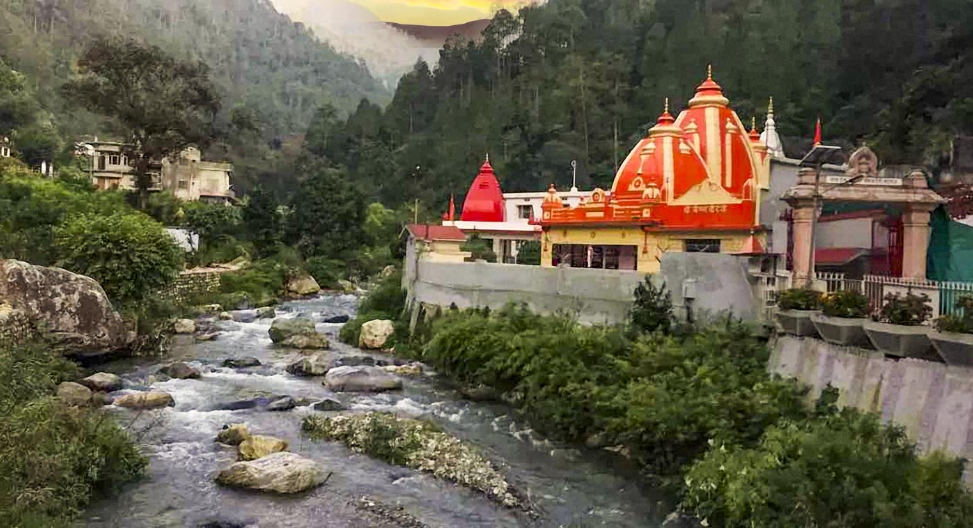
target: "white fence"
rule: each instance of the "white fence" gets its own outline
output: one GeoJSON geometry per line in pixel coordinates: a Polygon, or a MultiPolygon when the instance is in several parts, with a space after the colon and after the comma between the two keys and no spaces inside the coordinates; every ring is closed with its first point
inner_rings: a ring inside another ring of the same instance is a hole
{"type": "Polygon", "coordinates": [[[827,292],[851,290],[864,294],[869,300],[871,310],[879,309],[883,304],[885,296],[889,294],[905,294],[910,293],[918,295],[925,294],[929,297],[933,312],[933,318],[958,312],[956,305],[958,300],[964,296],[973,296],[973,283],[955,282],[942,282],[930,280],[866,275],[861,279],[848,279],[842,273],[826,272],[817,272],[816,279],[826,286],[827,292]]]}

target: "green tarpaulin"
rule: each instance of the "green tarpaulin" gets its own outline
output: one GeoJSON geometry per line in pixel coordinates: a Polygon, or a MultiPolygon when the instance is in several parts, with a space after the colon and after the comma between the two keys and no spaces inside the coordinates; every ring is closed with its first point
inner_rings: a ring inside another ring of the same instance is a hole
{"type": "Polygon", "coordinates": [[[958,281],[973,282],[973,227],[951,220],[944,207],[940,207],[932,213],[932,228],[930,244],[927,256],[927,277],[934,280],[945,281],[958,281]]]}

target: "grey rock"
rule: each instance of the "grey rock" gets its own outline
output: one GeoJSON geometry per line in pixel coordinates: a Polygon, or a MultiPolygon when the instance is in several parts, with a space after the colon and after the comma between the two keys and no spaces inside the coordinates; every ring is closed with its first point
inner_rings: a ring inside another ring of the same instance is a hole
{"type": "Polygon", "coordinates": [[[345,323],[350,320],[350,316],[346,314],[341,314],[343,315],[338,315],[325,318],[321,321],[324,323],[330,323],[334,324],[341,323],[345,323]]]}
{"type": "Polygon", "coordinates": [[[256,309],[256,318],[261,319],[276,318],[276,311],[274,307],[268,306],[256,309]]]}
{"type": "Polygon", "coordinates": [[[305,296],[317,294],[321,289],[317,282],[309,274],[292,278],[288,281],[285,287],[288,293],[299,296],[305,296]]]}
{"type": "Polygon", "coordinates": [[[354,355],[350,355],[337,358],[331,361],[330,367],[332,368],[346,366],[372,366],[376,365],[376,360],[370,356],[354,355]]]}
{"type": "Polygon", "coordinates": [[[114,311],[106,293],[94,279],[58,268],[37,266],[21,261],[0,259],[0,298],[14,311],[22,313],[31,322],[39,328],[43,328],[57,350],[76,353],[93,353],[126,349],[134,338],[118,313],[114,311]]]}
{"type": "Polygon", "coordinates": [[[345,409],[345,407],[341,402],[334,398],[328,397],[321,401],[314,404],[313,409],[317,411],[329,412],[330,411],[340,411],[345,409]]]}
{"type": "Polygon", "coordinates": [[[291,396],[287,396],[273,401],[268,404],[265,409],[268,411],[287,411],[292,409],[297,406],[297,402],[291,396]]]}
{"type": "Polygon", "coordinates": [[[123,382],[121,378],[114,374],[104,372],[100,372],[92,375],[81,380],[80,383],[93,391],[112,392],[123,388],[123,382]]]}
{"type": "Polygon", "coordinates": [[[223,362],[224,367],[237,368],[243,368],[259,366],[261,365],[261,362],[257,359],[253,357],[240,357],[242,358],[228,359],[223,362]]]}
{"type": "Polygon", "coordinates": [[[193,334],[196,330],[196,324],[194,320],[188,319],[177,319],[173,324],[173,332],[176,334],[193,334]]]}
{"type": "Polygon", "coordinates": [[[317,354],[305,357],[290,365],[286,369],[288,373],[299,376],[324,376],[331,367],[328,356],[329,355],[322,353],[317,354]]]}
{"type": "Polygon", "coordinates": [[[256,313],[249,311],[232,311],[232,320],[241,323],[252,323],[256,318],[256,313]]]}
{"type": "Polygon", "coordinates": [[[307,335],[316,334],[315,325],[311,319],[301,316],[289,319],[279,318],[274,320],[268,332],[271,339],[274,343],[280,343],[290,337],[298,335],[307,335]]]}
{"type": "Polygon", "coordinates": [[[324,384],[333,391],[376,392],[402,388],[401,380],[389,374],[381,368],[370,366],[341,366],[329,370],[325,377],[324,384]]]}
{"type": "Polygon", "coordinates": [[[290,452],[276,452],[255,460],[238,462],[221,471],[215,481],[221,485],[287,494],[301,492],[317,486],[324,482],[325,474],[322,468],[314,461],[290,452]]]}
{"type": "Polygon", "coordinates": [[[303,350],[322,349],[326,349],[330,347],[330,343],[325,336],[319,333],[305,334],[290,336],[277,344],[284,347],[291,347],[303,350]]]}
{"type": "Polygon", "coordinates": [[[181,379],[197,379],[201,377],[201,374],[199,370],[182,362],[176,362],[160,369],[159,372],[172,378],[181,379]]]}
{"type": "Polygon", "coordinates": [[[93,394],[90,389],[80,384],[72,382],[63,382],[58,385],[56,394],[59,401],[66,406],[87,406],[91,404],[93,394]]]}

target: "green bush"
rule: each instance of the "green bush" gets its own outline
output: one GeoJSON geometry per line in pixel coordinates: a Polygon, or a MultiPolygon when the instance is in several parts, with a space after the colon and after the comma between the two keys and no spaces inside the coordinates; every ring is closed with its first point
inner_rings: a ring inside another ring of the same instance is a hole
{"type": "Polygon", "coordinates": [[[401,321],[404,315],[406,298],[406,292],[401,285],[401,273],[397,272],[384,279],[361,300],[355,318],[343,325],[339,333],[339,338],[342,342],[354,345],[358,344],[361,326],[366,322],[376,319],[386,319],[396,321],[396,332],[387,343],[389,347],[395,345],[399,340],[408,338],[407,322],[401,321]]]}
{"type": "Polygon", "coordinates": [[[973,296],[960,296],[955,304],[958,314],[948,314],[938,318],[935,322],[935,328],[941,332],[948,332],[973,334],[973,296]]]}
{"type": "Polygon", "coordinates": [[[541,245],[539,241],[524,241],[518,248],[517,263],[525,265],[540,265],[541,257],[541,245]]]}
{"type": "Polygon", "coordinates": [[[846,290],[834,292],[826,295],[822,298],[822,311],[824,315],[833,317],[844,318],[864,318],[868,313],[868,299],[862,294],[855,291],[846,290]]]}
{"type": "Polygon", "coordinates": [[[77,368],[47,348],[39,345],[15,347],[0,343],[0,378],[6,382],[0,387],[0,524],[7,526],[63,526],[71,524],[93,495],[113,492],[123,484],[140,476],[147,464],[128,435],[117,426],[111,417],[97,410],[64,408],[52,396],[57,382],[77,376],[77,368]]]}
{"type": "Polygon", "coordinates": [[[648,275],[637,287],[634,294],[635,298],[633,306],[630,312],[630,321],[634,329],[639,332],[648,333],[656,332],[669,333],[674,320],[672,303],[670,294],[664,285],[655,285],[648,275]]]}
{"type": "Polygon", "coordinates": [[[72,218],[55,230],[55,241],[59,266],[93,278],[99,282],[111,300],[124,306],[137,306],[172,283],[182,267],[184,254],[172,237],[168,235],[160,224],[143,214],[122,212],[106,216],[83,215],[72,218]]]}
{"type": "Polygon", "coordinates": [[[319,256],[314,256],[307,259],[306,264],[306,268],[308,272],[323,289],[340,287],[338,281],[347,277],[347,267],[345,262],[340,260],[319,256]]]}
{"type": "Polygon", "coordinates": [[[801,288],[793,288],[781,292],[778,302],[778,306],[780,310],[817,310],[821,308],[822,296],[820,292],[811,289],[801,288]]]}
{"type": "Polygon", "coordinates": [[[922,324],[932,317],[932,308],[929,304],[930,299],[926,294],[916,295],[908,293],[904,296],[894,293],[890,293],[885,296],[885,302],[878,315],[879,321],[896,325],[917,326],[922,324]]]}
{"type": "Polygon", "coordinates": [[[466,260],[471,261],[484,260],[488,262],[497,262],[497,256],[493,250],[491,242],[482,238],[479,234],[475,234],[461,246],[462,251],[470,252],[471,256],[466,260]]]}
{"type": "Polygon", "coordinates": [[[769,429],[757,447],[746,448],[728,443],[717,443],[688,471],[683,507],[711,525],[785,527],[969,526],[973,521],[973,501],[961,486],[961,464],[938,456],[920,459],[901,428],[881,425],[878,416],[849,409],[804,421],[785,421],[769,429]]]}

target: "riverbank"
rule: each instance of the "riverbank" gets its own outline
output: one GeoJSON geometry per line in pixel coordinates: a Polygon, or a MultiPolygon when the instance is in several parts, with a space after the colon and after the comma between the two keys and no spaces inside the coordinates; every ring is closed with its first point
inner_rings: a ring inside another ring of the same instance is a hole
{"type": "Polygon", "coordinates": [[[131,436],[102,411],[85,406],[75,408],[53,394],[59,382],[79,380],[79,369],[43,342],[17,345],[0,343],[0,414],[0,526],[69,526],[94,497],[110,495],[143,474],[147,462],[140,454],[131,436]]]}

